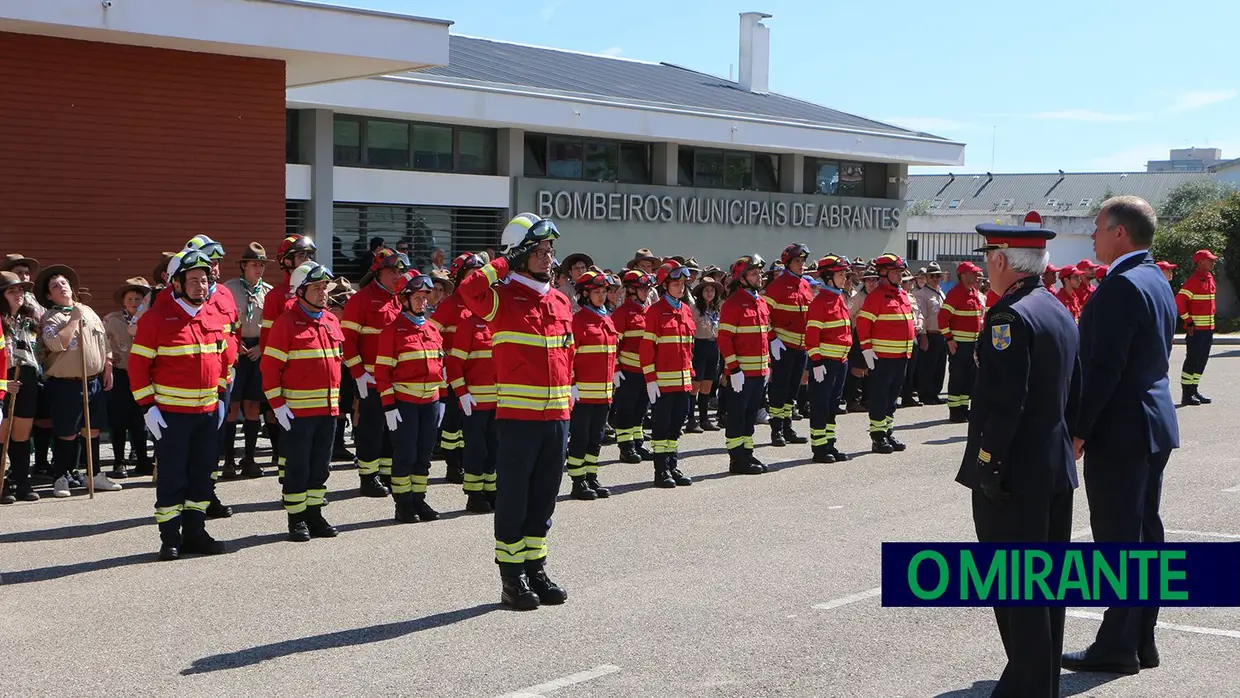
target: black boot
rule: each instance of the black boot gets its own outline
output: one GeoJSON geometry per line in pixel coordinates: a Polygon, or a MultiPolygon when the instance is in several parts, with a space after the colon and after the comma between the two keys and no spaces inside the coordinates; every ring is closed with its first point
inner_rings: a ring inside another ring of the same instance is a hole
{"type": "Polygon", "coordinates": [[[417,523],[419,519],[417,512],[413,504],[412,496],[407,494],[393,496],[395,503],[395,512],[394,516],[395,520],[401,523],[417,523]]]}
{"type": "Polygon", "coordinates": [[[536,594],[541,604],[556,605],[564,603],[568,597],[568,591],[550,580],[543,568],[535,570],[527,570],[527,577],[530,587],[536,594]]]}
{"type": "Polygon", "coordinates": [[[161,542],[161,548],[158,555],[159,560],[166,561],[173,561],[179,559],[182,544],[181,521],[180,516],[158,524],[161,542]]]}
{"type": "Polygon", "coordinates": [[[760,468],[762,473],[768,473],[770,468],[767,465],[757,458],[752,448],[746,447],[745,449],[747,453],[748,461],[752,465],[754,465],[760,468]]]}
{"type": "Polygon", "coordinates": [[[586,483],[595,493],[598,498],[608,498],[611,492],[606,488],[600,485],[597,477],[597,473],[588,473],[585,477],[586,483]]]}
{"type": "Polygon", "coordinates": [[[956,407],[951,407],[949,410],[949,423],[965,423],[968,421],[966,408],[956,407]]]}
{"type": "Polygon", "coordinates": [[[230,507],[223,505],[216,495],[213,494],[205,513],[207,518],[215,519],[224,518],[230,518],[233,513],[230,507]]]}
{"type": "MultiPolygon", "coordinates": [[[[31,502],[38,501],[41,497],[30,487],[30,440],[22,441],[11,440],[8,453],[10,464],[9,476],[6,480],[6,487],[12,482],[14,497],[16,501],[31,502]]],[[[4,464],[0,464],[1,469],[4,464]]]]}
{"type": "Polygon", "coordinates": [[[584,501],[591,501],[597,499],[598,496],[593,489],[589,487],[585,479],[585,475],[571,477],[572,489],[570,494],[571,498],[584,501]]]}
{"type": "Polygon", "coordinates": [[[698,421],[702,430],[708,432],[718,431],[719,427],[712,422],[709,412],[709,396],[701,393],[698,397],[698,421]]]}
{"type": "Polygon", "coordinates": [[[423,493],[413,494],[412,506],[418,517],[422,521],[433,521],[439,519],[439,513],[428,504],[423,493]]]}
{"type": "Polygon", "coordinates": [[[777,447],[783,447],[787,445],[782,425],[784,421],[780,418],[771,418],[769,423],[771,430],[771,445],[777,447]]]}
{"type": "Polygon", "coordinates": [[[676,487],[676,482],[667,471],[667,456],[663,454],[654,455],[654,472],[653,483],[655,487],[662,488],[672,488],[676,487]]]}
{"type": "Polygon", "coordinates": [[[885,434],[885,438],[886,442],[893,450],[898,452],[906,450],[906,444],[896,439],[893,434],[893,430],[888,430],[885,434]]]}
{"type": "Polygon", "coordinates": [[[311,534],[306,519],[306,512],[304,511],[297,513],[288,513],[288,540],[291,542],[307,542],[311,540],[311,534]]]}
{"type": "Polygon", "coordinates": [[[225,422],[219,434],[219,448],[223,461],[221,477],[227,479],[234,479],[239,475],[235,455],[235,440],[237,428],[237,422],[225,422]]]}
{"type": "Polygon", "coordinates": [[[273,418],[273,421],[265,424],[265,432],[272,446],[271,453],[271,467],[279,467],[279,445],[282,434],[282,430],[278,423],[275,423],[273,418]]]}
{"type": "Polygon", "coordinates": [[[491,503],[483,492],[470,492],[467,496],[466,510],[473,513],[493,513],[493,507],[491,503]]]}
{"type": "Polygon", "coordinates": [[[693,483],[692,479],[685,475],[679,470],[678,463],[678,456],[675,454],[670,454],[667,462],[668,470],[668,474],[677,486],[689,486],[693,483]]]}
{"type": "Polygon", "coordinates": [[[344,461],[348,462],[353,460],[354,454],[349,451],[345,444],[345,430],[348,423],[347,419],[341,418],[336,420],[336,427],[334,439],[332,459],[335,461],[344,461]]]}
{"type": "Polygon", "coordinates": [[[619,448],[620,452],[620,461],[627,464],[634,464],[642,462],[642,456],[636,451],[636,442],[632,441],[627,441],[620,444],[619,448]]]}
{"type": "Polygon", "coordinates": [[[655,459],[655,455],[645,447],[643,442],[634,440],[634,444],[635,452],[639,455],[642,461],[653,462],[655,459]]]}
{"type": "Polygon", "coordinates": [[[513,576],[501,576],[502,585],[501,604],[520,611],[537,609],[540,605],[540,598],[532,589],[526,576],[522,574],[513,576]]]}
{"type": "Polygon", "coordinates": [[[830,453],[836,462],[845,462],[849,460],[849,457],[844,453],[838,450],[835,439],[830,439],[824,448],[830,453]]]}
{"type": "Polygon", "coordinates": [[[826,445],[812,446],[812,457],[814,462],[819,463],[835,463],[835,458],[826,445]]]}
{"type": "Polygon", "coordinates": [[[697,415],[696,415],[691,412],[687,419],[687,421],[683,432],[687,434],[692,433],[702,433],[703,430],[699,423],[697,415]]]}
{"type": "Polygon", "coordinates": [[[764,472],[761,466],[750,462],[749,453],[742,445],[729,450],[729,472],[732,474],[740,474],[744,475],[753,474],[761,474],[764,472]]]}
{"type": "Polygon", "coordinates": [[[462,454],[460,448],[448,451],[445,455],[446,470],[445,477],[446,482],[456,484],[464,484],[464,469],[462,463],[462,454]]]}
{"type": "Polygon", "coordinates": [[[382,484],[377,473],[370,474],[359,474],[360,480],[360,492],[361,496],[378,498],[387,497],[390,493],[390,489],[382,484]]]}
{"type": "Polygon", "coordinates": [[[604,427],[603,437],[601,441],[602,445],[608,445],[615,444],[617,441],[616,433],[613,427],[609,424],[604,427]]]}
{"type": "Polygon", "coordinates": [[[205,531],[205,516],[202,512],[186,511],[182,514],[182,543],[179,551],[184,554],[215,555],[224,553],[226,549],[223,543],[215,540],[205,531]]]}
{"type": "Polygon", "coordinates": [[[1194,386],[1188,385],[1182,385],[1182,397],[1181,406],[1197,406],[1203,404],[1199,399],[1195,392],[1194,386]]]}
{"type": "Polygon", "coordinates": [[[261,477],[261,468],[257,475],[250,475],[246,470],[251,470],[250,465],[256,466],[256,452],[260,426],[260,421],[247,419],[242,423],[243,445],[243,454],[239,464],[243,475],[247,477],[261,477]]]}
{"type": "Polygon", "coordinates": [[[1193,394],[1199,404],[1207,405],[1212,403],[1212,399],[1200,393],[1198,384],[1192,387],[1193,394]]]}
{"type": "Polygon", "coordinates": [[[3,489],[0,493],[0,505],[7,505],[15,503],[17,501],[16,494],[16,487],[10,480],[6,479],[3,489]]]}
{"type": "Polygon", "coordinates": [[[793,428],[790,420],[782,420],[782,434],[786,443],[791,444],[803,444],[808,443],[808,439],[796,433],[793,428]]]}
{"type": "Polygon", "coordinates": [[[872,452],[878,454],[890,454],[894,453],[894,447],[888,443],[884,432],[871,432],[872,446],[872,452]]]}
{"type": "Polygon", "coordinates": [[[322,513],[322,506],[315,506],[307,507],[305,520],[312,538],[335,538],[338,534],[338,529],[327,522],[322,513]]]}

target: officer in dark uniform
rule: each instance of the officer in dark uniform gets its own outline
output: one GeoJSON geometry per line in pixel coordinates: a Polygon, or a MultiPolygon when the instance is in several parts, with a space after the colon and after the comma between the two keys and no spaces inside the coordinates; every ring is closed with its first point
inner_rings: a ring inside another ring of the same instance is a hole
{"type": "MultiPolygon", "coordinates": [[[[972,489],[972,509],[978,541],[985,543],[1022,542],[1066,542],[1070,540],[1073,494],[1077,481],[1070,425],[1075,422],[1080,390],[1080,367],[1076,324],[1061,302],[1041,284],[1041,275],[1049,259],[1045,245],[1056,233],[1041,228],[979,224],[976,231],[986,237],[986,265],[994,290],[1002,296],[988,312],[978,343],[978,372],[966,451],[956,481],[972,489]]],[[[1058,696],[1065,609],[1042,607],[994,608],[999,630],[1009,660],[992,696],[1058,696]]]]}

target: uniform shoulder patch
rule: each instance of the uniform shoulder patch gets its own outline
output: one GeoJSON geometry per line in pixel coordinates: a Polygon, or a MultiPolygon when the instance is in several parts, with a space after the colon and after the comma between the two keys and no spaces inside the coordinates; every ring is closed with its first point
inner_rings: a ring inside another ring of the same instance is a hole
{"type": "Polygon", "coordinates": [[[991,338],[992,346],[997,350],[1001,351],[1007,349],[1011,343],[1011,324],[995,324],[991,326],[991,338]]]}
{"type": "Polygon", "coordinates": [[[1002,310],[996,310],[988,314],[989,321],[994,324],[1010,324],[1017,318],[1010,310],[1004,309],[1002,310]]]}

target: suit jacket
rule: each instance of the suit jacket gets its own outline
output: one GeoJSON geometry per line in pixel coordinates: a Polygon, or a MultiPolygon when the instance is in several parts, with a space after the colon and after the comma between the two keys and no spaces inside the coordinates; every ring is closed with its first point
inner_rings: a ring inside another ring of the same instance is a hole
{"type": "Polygon", "coordinates": [[[1072,435],[1084,440],[1086,452],[1106,458],[1131,458],[1169,451],[1179,446],[1178,424],[1168,380],[1169,358],[1177,315],[1173,291],[1149,254],[1131,257],[1112,269],[1095,290],[1080,319],[1080,352],[1083,369],[1083,392],[1081,410],[1072,435]]]}
{"type": "Polygon", "coordinates": [[[1075,421],[1079,401],[1081,368],[1078,358],[1077,325],[1060,301],[1043,286],[1039,276],[1027,276],[1011,288],[987,312],[986,321],[977,342],[978,371],[970,408],[968,443],[956,481],[976,489],[979,457],[1008,465],[1005,485],[1014,497],[1038,497],[1075,488],[1078,484],[1069,425],[1075,421]]]}

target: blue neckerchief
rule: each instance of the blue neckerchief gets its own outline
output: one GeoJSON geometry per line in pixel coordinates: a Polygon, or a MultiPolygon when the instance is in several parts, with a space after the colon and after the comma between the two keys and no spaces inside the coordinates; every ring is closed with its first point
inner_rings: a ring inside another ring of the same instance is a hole
{"type": "Polygon", "coordinates": [[[840,289],[830,285],[822,285],[822,289],[830,291],[838,295],[842,293],[842,289],[840,289]]]}
{"type": "Polygon", "coordinates": [[[668,294],[664,292],[663,296],[671,306],[675,309],[680,309],[682,302],[679,300],[672,297],[668,294]]]}
{"type": "Polygon", "coordinates": [[[798,278],[803,278],[803,274],[798,274],[785,267],[783,271],[786,274],[792,275],[798,278]]]}
{"type": "Polygon", "coordinates": [[[601,307],[595,307],[591,305],[587,305],[586,307],[593,311],[601,317],[605,317],[609,315],[609,311],[605,306],[601,307]]]}
{"type": "Polygon", "coordinates": [[[756,291],[752,289],[745,288],[747,289],[743,289],[750,294],[755,300],[759,299],[759,295],[757,291],[756,291]]]}
{"type": "Polygon", "coordinates": [[[207,298],[210,299],[214,294],[219,283],[213,281],[210,285],[208,290],[208,294],[207,298]]]}
{"type": "Polygon", "coordinates": [[[403,315],[418,327],[421,328],[426,321],[425,315],[415,315],[405,311],[402,311],[402,315],[403,315]]]}
{"type": "Polygon", "coordinates": [[[321,318],[325,310],[313,311],[309,311],[303,303],[300,302],[296,305],[309,317],[317,320],[321,318]]]}

